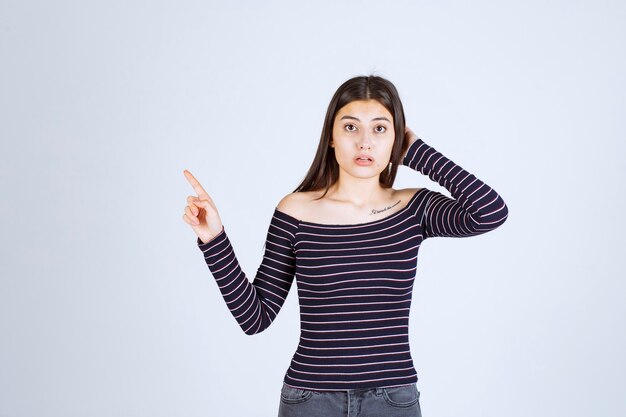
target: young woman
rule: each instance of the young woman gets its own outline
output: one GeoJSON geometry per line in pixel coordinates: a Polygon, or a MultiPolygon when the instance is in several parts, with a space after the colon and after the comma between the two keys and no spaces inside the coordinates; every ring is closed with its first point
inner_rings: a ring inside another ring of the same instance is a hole
{"type": "Polygon", "coordinates": [[[213,201],[189,171],[183,172],[198,196],[188,196],[183,218],[198,236],[197,244],[231,312],[244,332],[251,335],[265,330],[277,316],[295,278],[299,297],[301,328],[300,341],[284,379],[280,398],[279,417],[298,416],[387,416],[421,416],[417,376],[411,357],[408,336],[409,313],[419,247],[425,239],[438,236],[463,237],[478,235],[497,228],[507,219],[508,208],[496,191],[427,144],[406,127],[403,108],[396,89],[391,82],[380,77],[353,77],[338,88],[329,105],[315,159],[302,183],[280,201],[271,218],[263,260],[252,284],[241,269],[213,201]],[[450,191],[452,198],[425,188],[392,189],[399,164],[420,172],[450,191]]]}

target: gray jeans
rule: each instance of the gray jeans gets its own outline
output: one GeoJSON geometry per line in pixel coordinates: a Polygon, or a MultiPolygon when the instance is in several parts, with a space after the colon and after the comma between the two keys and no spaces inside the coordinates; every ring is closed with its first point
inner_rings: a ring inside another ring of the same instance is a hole
{"type": "Polygon", "coordinates": [[[283,383],[281,394],[278,417],[421,417],[421,411],[419,401],[420,394],[415,383],[411,384],[388,388],[359,389],[339,391],[318,391],[295,388],[283,383]]]}

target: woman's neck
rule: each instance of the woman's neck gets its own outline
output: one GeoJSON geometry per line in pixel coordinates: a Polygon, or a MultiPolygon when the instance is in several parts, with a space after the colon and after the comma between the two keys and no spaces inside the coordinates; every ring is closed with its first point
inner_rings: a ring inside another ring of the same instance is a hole
{"type": "Polygon", "coordinates": [[[374,178],[364,179],[339,180],[329,188],[328,192],[324,198],[342,202],[350,203],[355,207],[364,207],[384,201],[388,201],[394,189],[381,187],[378,177],[374,178]]]}

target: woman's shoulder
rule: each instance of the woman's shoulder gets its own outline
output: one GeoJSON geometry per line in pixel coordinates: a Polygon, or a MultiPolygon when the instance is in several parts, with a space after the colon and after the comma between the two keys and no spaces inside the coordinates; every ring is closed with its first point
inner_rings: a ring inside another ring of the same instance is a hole
{"type": "Polygon", "coordinates": [[[322,195],[322,192],[318,191],[305,191],[301,192],[293,192],[283,197],[278,204],[276,208],[280,211],[288,215],[297,219],[306,218],[307,216],[307,210],[310,209],[311,202],[322,195]]]}
{"type": "Polygon", "coordinates": [[[407,188],[403,189],[395,190],[397,195],[403,197],[405,197],[409,199],[417,193],[419,191],[423,189],[421,188],[407,188]]]}

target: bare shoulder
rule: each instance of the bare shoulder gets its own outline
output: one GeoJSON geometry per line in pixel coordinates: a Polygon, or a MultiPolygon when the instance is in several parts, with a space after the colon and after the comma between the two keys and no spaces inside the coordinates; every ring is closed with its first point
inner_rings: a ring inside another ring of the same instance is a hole
{"type": "Polygon", "coordinates": [[[422,190],[422,188],[404,188],[406,189],[401,189],[395,190],[395,194],[400,198],[404,200],[408,200],[414,196],[418,191],[422,190]]]}
{"type": "Polygon", "coordinates": [[[276,208],[280,211],[292,217],[299,219],[306,217],[309,204],[313,200],[318,196],[318,192],[312,191],[305,192],[294,192],[287,195],[281,199],[276,208]]]}

